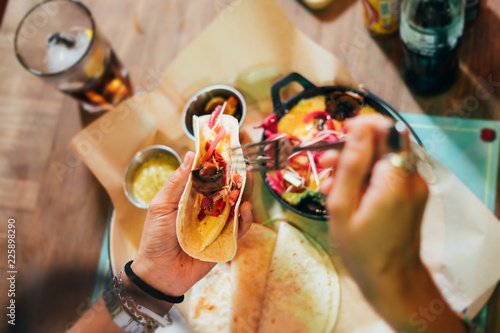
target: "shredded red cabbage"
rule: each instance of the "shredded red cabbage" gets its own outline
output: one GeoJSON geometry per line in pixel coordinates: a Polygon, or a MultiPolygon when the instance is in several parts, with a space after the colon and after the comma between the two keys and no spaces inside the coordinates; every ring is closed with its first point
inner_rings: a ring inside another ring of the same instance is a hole
{"type": "MultiPolygon", "coordinates": [[[[335,143],[339,141],[338,137],[337,135],[333,133],[329,133],[328,135],[324,137],[321,141],[324,142],[331,143],[335,143]]],[[[324,135],[322,131],[318,131],[320,132],[316,132],[313,136],[315,138],[319,135],[324,135]]]]}
{"type": "Polygon", "coordinates": [[[269,174],[267,174],[266,179],[273,190],[280,195],[282,195],[285,191],[285,189],[281,182],[275,177],[269,174]]]}
{"type": "Polygon", "coordinates": [[[240,190],[236,189],[235,190],[231,190],[229,193],[229,204],[232,206],[234,206],[238,200],[240,192],[240,190]]]}
{"type": "Polygon", "coordinates": [[[270,135],[278,132],[278,126],[277,115],[274,113],[265,118],[261,125],[255,128],[263,128],[266,137],[269,137],[270,135]]]}
{"type": "Polygon", "coordinates": [[[330,130],[334,130],[334,126],[333,122],[331,118],[327,118],[326,123],[327,129],[330,130]]]}
{"type": "Polygon", "coordinates": [[[211,129],[214,127],[217,117],[220,113],[222,109],[222,106],[220,105],[219,104],[211,114],[208,124],[210,129],[211,129]]]}
{"type": "Polygon", "coordinates": [[[284,180],[281,170],[280,170],[276,172],[277,178],[281,183],[284,181],[284,180]]]}
{"type": "Polygon", "coordinates": [[[221,125],[219,132],[207,151],[207,152],[202,161],[202,163],[208,161],[211,157],[214,152],[217,145],[220,142],[224,136],[226,132],[224,127],[222,126],[221,125]]]}

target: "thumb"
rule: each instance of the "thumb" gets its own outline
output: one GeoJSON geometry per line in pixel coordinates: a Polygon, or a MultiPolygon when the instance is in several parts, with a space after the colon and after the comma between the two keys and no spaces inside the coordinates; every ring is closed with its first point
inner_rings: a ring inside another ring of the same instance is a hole
{"type": "Polygon", "coordinates": [[[241,215],[239,220],[238,239],[242,237],[250,228],[253,222],[253,206],[250,202],[246,201],[247,202],[242,203],[240,207],[240,213],[241,215]]]}
{"type": "Polygon", "coordinates": [[[184,160],[180,167],[173,173],[165,184],[152,200],[150,204],[150,209],[159,210],[164,213],[168,213],[171,211],[176,210],[180,199],[190,175],[195,156],[193,152],[188,152],[185,156],[184,160]]]}

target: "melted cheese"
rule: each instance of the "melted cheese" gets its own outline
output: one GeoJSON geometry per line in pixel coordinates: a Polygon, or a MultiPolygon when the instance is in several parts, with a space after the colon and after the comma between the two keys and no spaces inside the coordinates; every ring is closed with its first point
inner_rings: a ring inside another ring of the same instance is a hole
{"type": "Polygon", "coordinates": [[[214,242],[221,232],[227,221],[231,210],[231,205],[226,201],[228,200],[223,199],[226,203],[224,209],[218,217],[208,215],[203,218],[199,223],[198,231],[200,232],[202,238],[201,243],[200,251],[202,251],[209,245],[214,242]]]}
{"type": "Polygon", "coordinates": [[[326,108],[325,96],[317,96],[308,99],[302,100],[289,110],[289,112],[282,117],[278,123],[278,132],[282,132],[289,133],[301,139],[305,138],[310,132],[314,125],[314,120],[311,119],[307,124],[303,122],[304,117],[310,113],[316,111],[324,111],[326,108]]]}

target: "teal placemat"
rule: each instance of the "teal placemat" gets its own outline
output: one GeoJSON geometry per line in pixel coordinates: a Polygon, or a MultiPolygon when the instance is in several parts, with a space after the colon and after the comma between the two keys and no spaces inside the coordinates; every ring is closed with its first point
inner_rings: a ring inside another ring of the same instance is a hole
{"type": "MultiPolygon", "coordinates": [[[[416,114],[401,114],[413,129],[422,142],[426,150],[450,170],[487,206],[490,211],[495,212],[497,178],[498,174],[499,144],[498,138],[490,142],[482,141],[480,132],[485,128],[494,130],[498,136],[500,132],[500,122],[494,121],[420,115],[416,114]]],[[[476,333],[480,333],[485,331],[487,315],[487,305],[473,320],[476,333]]]]}
{"type": "Polygon", "coordinates": [[[499,146],[499,139],[497,138],[491,142],[481,140],[481,130],[485,128],[493,129],[496,133],[500,135],[500,122],[496,121],[478,120],[450,117],[442,117],[408,114],[402,114],[403,118],[407,121],[414,130],[428,152],[435,157],[459,178],[493,213],[495,208],[499,146]]]}
{"type": "Polygon", "coordinates": [[[104,237],[99,260],[96,280],[92,296],[92,304],[98,300],[102,294],[104,289],[108,286],[112,278],[112,274],[110,262],[109,247],[109,237],[111,217],[113,212],[113,208],[112,207],[109,217],[107,221],[106,229],[104,237]]]}
{"type": "MultiPolygon", "coordinates": [[[[426,149],[430,153],[448,168],[493,212],[495,207],[499,147],[499,139],[497,138],[491,142],[482,141],[480,136],[482,128],[489,128],[495,130],[500,135],[500,122],[447,117],[442,117],[412,114],[401,114],[414,130],[426,149]]],[[[94,303],[101,295],[103,290],[110,282],[112,277],[109,256],[109,232],[110,218],[108,220],[100,257],[97,276],[92,298],[94,303]]],[[[478,326],[484,327],[486,318],[486,307],[477,317],[475,321],[478,326]]]]}

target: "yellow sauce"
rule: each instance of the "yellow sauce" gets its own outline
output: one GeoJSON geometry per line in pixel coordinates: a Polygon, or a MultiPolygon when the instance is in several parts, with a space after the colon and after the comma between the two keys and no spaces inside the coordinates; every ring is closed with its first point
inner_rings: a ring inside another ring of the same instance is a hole
{"type": "MultiPolygon", "coordinates": [[[[314,125],[314,120],[312,119],[307,123],[303,122],[304,117],[308,115],[309,113],[317,111],[326,111],[326,99],[324,95],[318,96],[302,100],[290,109],[278,122],[278,132],[283,132],[291,134],[300,139],[303,139],[309,136],[314,125]]],[[[370,106],[366,105],[360,108],[359,115],[377,113],[377,111],[370,106]]],[[[332,119],[335,131],[340,131],[342,127],[343,123],[334,119],[332,119]]]]}
{"type": "Polygon", "coordinates": [[[360,111],[359,115],[374,114],[378,113],[377,111],[370,106],[368,105],[364,105],[360,110],[360,111]]]}
{"type": "Polygon", "coordinates": [[[149,204],[153,197],[156,195],[179,165],[177,159],[172,156],[158,156],[160,157],[155,157],[148,160],[141,166],[135,174],[133,184],[133,192],[137,199],[147,204],[149,204]]]}
{"type": "Polygon", "coordinates": [[[309,133],[314,123],[311,119],[308,124],[303,122],[304,117],[310,113],[316,111],[324,111],[326,108],[325,96],[323,95],[302,100],[289,110],[290,111],[283,116],[278,123],[278,132],[282,132],[289,133],[301,139],[305,138],[309,133]]]}

